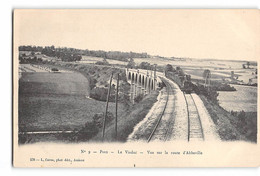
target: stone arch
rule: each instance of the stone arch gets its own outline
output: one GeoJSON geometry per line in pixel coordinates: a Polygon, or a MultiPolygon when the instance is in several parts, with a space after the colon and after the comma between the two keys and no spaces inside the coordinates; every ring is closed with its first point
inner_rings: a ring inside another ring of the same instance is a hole
{"type": "Polygon", "coordinates": [[[144,80],[145,82],[144,78],[145,79],[143,74],[142,79],[142,83],[141,84],[143,88],[144,86],[144,80]]]}
{"type": "Polygon", "coordinates": [[[151,79],[149,77],[148,82],[148,89],[150,92],[151,85],[150,87],[151,83],[151,79]]]}
{"type": "Polygon", "coordinates": [[[141,85],[142,85],[142,77],[140,73],[139,75],[138,84],[141,85]]]}
{"type": "Polygon", "coordinates": [[[147,87],[147,77],[145,77],[144,86],[146,89],[147,87]]]}
{"type": "Polygon", "coordinates": [[[135,79],[135,83],[137,83],[138,78],[138,74],[136,72],[135,79]]]}
{"type": "Polygon", "coordinates": [[[135,77],[134,73],[132,73],[131,82],[132,84],[134,81],[134,77],[135,77]]]}
{"type": "Polygon", "coordinates": [[[131,72],[128,72],[128,80],[131,80],[131,72]]]}

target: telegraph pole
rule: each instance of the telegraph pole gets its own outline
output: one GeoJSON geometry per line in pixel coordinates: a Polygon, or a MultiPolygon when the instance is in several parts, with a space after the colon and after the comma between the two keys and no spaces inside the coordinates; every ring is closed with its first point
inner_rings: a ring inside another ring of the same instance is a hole
{"type": "Polygon", "coordinates": [[[103,131],[102,140],[104,141],[105,132],[105,128],[107,115],[108,105],[110,94],[111,85],[113,76],[113,72],[110,78],[110,82],[107,96],[106,106],[104,118],[103,125],[103,130],[102,133],[103,131]]]}
{"type": "Polygon", "coordinates": [[[116,95],[115,99],[116,105],[116,110],[115,125],[115,131],[116,141],[117,139],[117,117],[118,103],[118,96],[119,82],[119,74],[118,72],[117,80],[116,95]]]}

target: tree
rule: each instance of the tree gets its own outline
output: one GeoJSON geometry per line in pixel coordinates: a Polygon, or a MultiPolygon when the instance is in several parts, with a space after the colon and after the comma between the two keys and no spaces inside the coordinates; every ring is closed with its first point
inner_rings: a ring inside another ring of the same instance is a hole
{"type": "Polygon", "coordinates": [[[98,61],[94,64],[101,65],[109,65],[109,63],[104,57],[103,61],[98,61]]]}
{"type": "Polygon", "coordinates": [[[142,62],[139,66],[140,69],[150,69],[151,68],[151,64],[147,62],[142,62]]]}
{"type": "Polygon", "coordinates": [[[127,65],[127,68],[134,68],[135,67],[135,63],[133,59],[134,58],[130,58],[130,59],[127,65]]]}
{"type": "Polygon", "coordinates": [[[191,75],[186,75],[186,80],[190,82],[191,80],[191,75]]]}
{"type": "Polygon", "coordinates": [[[53,68],[50,70],[55,71],[60,71],[56,68],[53,68]]]}
{"type": "Polygon", "coordinates": [[[184,77],[185,75],[184,71],[181,69],[178,71],[178,75],[184,77]]]}
{"type": "Polygon", "coordinates": [[[249,68],[250,64],[250,62],[247,62],[247,68],[249,68]]]}
{"type": "Polygon", "coordinates": [[[167,64],[165,68],[165,71],[168,72],[175,72],[174,68],[171,66],[173,65],[167,64]]]}
{"type": "MultiPolygon", "coordinates": [[[[64,54],[79,55],[81,56],[82,55],[98,57],[110,59],[113,59],[122,61],[127,62],[129,58],[146,58],[151,57],[146,53],[124,52],[116,51],[108,51],[96,50],[98,51],[92,50],[83,50],[72,48],[66,48],[68,47],[60,48],[55,48],[55,46],[53,45],[51,46],[45,46],[44,48],[39,46],[19,46],[19,51],[29,51],[40,52],[45,55],[51,57],[57,57],[62,59],[62,52],[64,54]]],[[[68,59],[66,55],[65,57],[67,58],[62,60],[64,60],[68,61],[68,59]]]]}
{"type": "Polygon", "coordinates": [[[204,86],[206,87],[207,85],[210,86],[210,82],[211,74],[210,70],[206,69],[205,71],[204,69],[203,76],[203,77],[205,80],[204,86]]]}

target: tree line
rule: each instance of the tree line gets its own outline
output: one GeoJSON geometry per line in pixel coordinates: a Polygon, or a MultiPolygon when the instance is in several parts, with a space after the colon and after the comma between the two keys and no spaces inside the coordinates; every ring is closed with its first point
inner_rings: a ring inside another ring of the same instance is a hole
{"type": "Polygon", "coordinates": [[[39,46],[19,46],[19,51],[29,51],[40,52],[50,57],[56,57],[61,59],[65,61],[74,61],[81,60],[82,56],[82,55],[96,57],[101,57],[105,59],[113,59],[123,61],[128,61],[129,58],[146,58],[151,57],[146,53],[124,52],[116,51],[110,51],[96,50],[92,50],[84,49],[86,50],[71,48],[64,47],[62,48],[56,48],[52,45],[53,46],[47,46],[43,47],[39,46]]]}

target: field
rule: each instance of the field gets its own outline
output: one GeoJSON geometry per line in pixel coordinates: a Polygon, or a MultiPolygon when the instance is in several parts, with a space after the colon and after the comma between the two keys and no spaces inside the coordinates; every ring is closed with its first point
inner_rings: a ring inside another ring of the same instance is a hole
{"type": "MultiPolygon", "coordinates": [[[[79,62],[79,63],[83,63],[94,64],[99,61],[103,61],[103,58],[99,57],[98,57],[82,56],[82,60],[80,61],[79,62]]],[[[127,65],[127,62],[119,61],[120,60],[107,59],[108,63],[114,65],[127,65]]]]}
{"type": "Polygon", "coordinates": [[[246,112],[242,115],[240,115],[244,113],[239,113],[239,112],[235,114],[230,113],[221,107],[207,100],[204,96],[200,96],[204,104],[212,119],[215,124],[220,137],[223,141],[232,141],[243,140],[253,142],[257,142],[257,112],[246,112]]]}
{"type": "Polygon", "coordinates": [[[89,91],[88,84],[88,80],[82,75],[78,73],[59,73],[39,72],[23,72],[21,77],[19,81],[19,87],[20,85],[19,93],[22,94],[52,94],[83,95],[88,96],[89,91]]]}
{"type": "MultiPolygon", "coordinates": [[[[82,75],[78,73],[41,73],[36,72],[32,73],[22,73],[22,77],[19,81],[19,130],[23,132],[26,131],[38,131],[61,130],[71,130],[82,127],[86,122],[91,121],[94,114],[103,112],[105,108],[105,102],[102,102],[87,98],[88,96],[88,80],[82,75]]],[[[119,115],[122,114],[123,109],[121,104],[119,104],[119,115]]],[[[114,103],[110,103],[110,109],[115,109],[114,103]]]]}
{"type": "MultiPolygon", "coordinates": [[[[234,82],[238,84],[252,84],[257,83],[257,74],[255,74],[257,67],[257,62],[250,62],[250,68],[243,69],[243,64],[248,63],[245,61],[211,60],[187,59],[165,59],[154,57],[152,58],[135,58],[134,60],[138,65],[142,62],[148,62],[152,64],[156,64],[159,66],[165,66],[166,64],[170,64],[174,67],[180,66],[186,74],[190,74],[192,79],[204,81],[203,75],[204,69],[209,69],[211,73],[211,80],[214,81],[223,82],[224,79],[228,83],[234,82]],[[234,79],[231,79],[231,71],[234,71],[234,79]]],[[[223,91],[219,92],[218,100],[221,106],[228,111],[236,111],[257,112],[257,87],[246,86],[238,85],[233,85],[238,91],[231,92],[227,92],[223,91]]]]}
{"type": "MultiPolygon", "coordinates": [[[[36,131],[41,131],[72,130],[77,129],[84,126],[85,122],[92,121],[92,117],[97,113],[101,113],[104,111],[106,103],[86,98],[84,96],[56,95],[21,95],[19,98],[19,123],[20,131],[24,132],[27,131],[31,132],[36,131]]],[[[114,103],[110,103],[110,109],[115,109],[114,103]]],[[[123,113],[119,110],[119,114],[123,113]]],[[[121,108],[121,105],[118,106],[121,108]]]]}
{"type": "Polygon", "coordinates": [[[230,112],[231,110],[234,111],[242,111],[242,110],[246,112],[257,112],[257,87],[246,86],[238,85],[231,85],[236,88],[237,91],[232,92],[220,91],[218,97],[220,106],[221,106],[226,110],[230,112]]]}
{"type": "Polygon", "coordinates": [[[222,81],[222,79],[225,79],[230,80],[231,75],[231,71],[234,71],[234,77],[238,76],[238,81],[246,85],[249,81],[249,79],[252,79],[252,83],[257,83],[257,80],[256,75],[252,74],[254,73],[256,68],[257,68],[256,63],[257,62],[252,62],[252,64],[249,69],[243,69],[242,65],[247,63],[245,62],[247,61],[233,61],[215,60],[211,60],[189,59],[166,59],[154,57],[150,58],[135,58],[134,60],[136,64],[140,64],[142,62],[148,62],[151,64],[156,64],[163,67],[167,64],[171,64],[175,67],[179,66],[180,67],[188,74],[190,74],[192,79],[203,79],[203,71],[208,68],[211,72],[211,79],[214,80],[222,81]]]}

